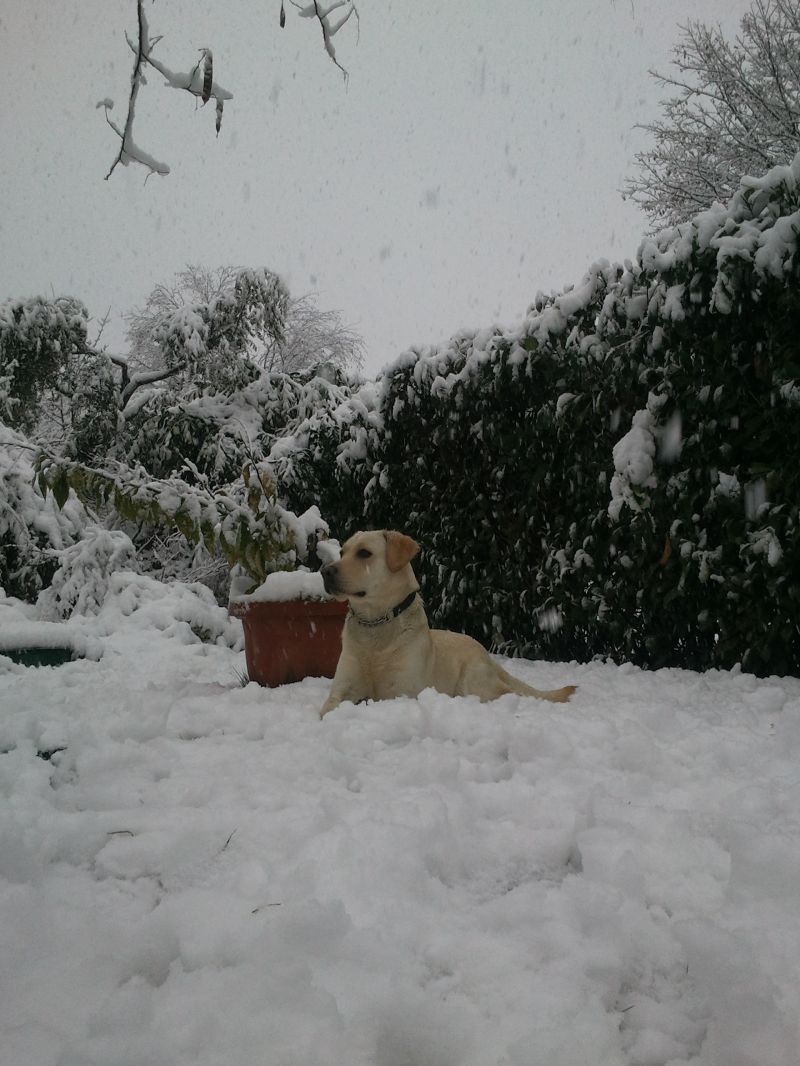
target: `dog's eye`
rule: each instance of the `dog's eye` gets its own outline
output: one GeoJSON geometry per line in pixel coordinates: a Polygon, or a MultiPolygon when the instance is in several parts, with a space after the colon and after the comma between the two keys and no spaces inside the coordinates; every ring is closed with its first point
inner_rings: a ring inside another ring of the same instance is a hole
{"type": "Polygon", "coordinates": [[[358,550],[356,554],[358,558],[365,559],[371,557],[372,552],[367,549],[363,548],[358,550]]]}

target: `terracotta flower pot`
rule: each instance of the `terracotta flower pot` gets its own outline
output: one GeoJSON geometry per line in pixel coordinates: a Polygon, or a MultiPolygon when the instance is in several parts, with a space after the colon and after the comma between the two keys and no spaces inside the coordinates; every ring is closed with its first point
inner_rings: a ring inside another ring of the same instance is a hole
{"type": "Polygon", "coordinates": [[[251,601],[233,601],[229,604],[229,614],[243,620],[246,662],[249,679],[265,686],[272,687],[301,680],[308,676],[333,677],[341,651],[341,634],[347,609],[347,603],[333,600],[251,601]]]}

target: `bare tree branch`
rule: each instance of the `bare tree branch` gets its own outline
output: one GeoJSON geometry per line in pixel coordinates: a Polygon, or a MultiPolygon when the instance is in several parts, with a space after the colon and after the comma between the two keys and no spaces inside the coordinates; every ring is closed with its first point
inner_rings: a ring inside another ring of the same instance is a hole
{"type": "Polygon", "coordinates": [[[109,321],[111,307],[110,304],[105,314],[98,324],[98,329],[94,341],[92,342],[94,347],[96,348],[109,321]]]}

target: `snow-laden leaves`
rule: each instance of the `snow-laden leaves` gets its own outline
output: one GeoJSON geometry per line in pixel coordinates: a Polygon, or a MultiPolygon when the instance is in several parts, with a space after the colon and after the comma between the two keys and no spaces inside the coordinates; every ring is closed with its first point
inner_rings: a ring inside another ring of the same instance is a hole
{"type": "Polygon", "coordinates": [[[33,461],[35,448],[28,439],[0,422],[0,587],[10,596],[34,600],[39,591],[48,585],[57,564],[57,552],[76,542],[89,522],[83,507],[66,484],[59,483],[59,506],[54,498],[45,496],[34,483],[33,461]]]}
{"type": "Polygon", "coordinates": [[[201,96],[203,104],[207,103],[211,96],[213,81],[213,58],[211,49],[206,49],[203,49],[203,78],[201,96]]]}
{"type": "Polygon", "coordinates": [[[43,456],[38,463],[38,480],[43,491],[51,490],[55,494],[58,486],[66,485],[85,501],[113,507],[118,516],[128,522],[174,528],[192,545],[203,544],[209,552],[220,550],[231,567],[237,566],[248,575],[251,587],[259,586],[269,572],[292,568],[307,557],[317,537],[327,533],[327,527],[315,509],[298,517],[278,503],[275,481],[266,465],[246,466],[243,477],[223,491],[212,492],[177,477],[154,479],[144,469],[111,463],[102,468],[93,468],[73,461],[43,456]]]}
{"type": "Polygon", "coordinates": [[[88,312],[80,302],[70,297],[63,297],[52,300],[36,297],[28,300],[9,300],[0,305],[0,396],[5,396],[0,414],[8,424],[26,431],[34,425],[39,416],[42,397],[47,387],[66,367],[74,351],[85,349],[88,312]]]}

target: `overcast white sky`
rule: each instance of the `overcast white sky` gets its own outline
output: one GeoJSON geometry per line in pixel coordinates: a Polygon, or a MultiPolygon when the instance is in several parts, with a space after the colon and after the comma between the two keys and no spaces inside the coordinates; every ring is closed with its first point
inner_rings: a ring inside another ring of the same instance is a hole
{"type": "Polygon", "coordinates": [[[216,79],[234,94],[216,140],[213,109],[197,110],[190,95],[166,88],[155,71],[139,97],[136,141],[171,167],[171,175],[147,180],[141,167],[120,168],[104,180],[119,145],[94,104],[111,96],[118,121],[124,121],[132,59],[122,33],[136,33],[135,0],[0,1],[1,140],[0,297],[67,292],[82,299],[97,318],[111,308],[112,321],[104,337],[117,352],[126,349],[120,315],[188,262],[267,266],[283,275],[295,294],[317,290],[322,306],[338,308],[367,341],[367,370],[375,371],[410,345],[438,342],[462,327],[515,323],[538,291],[576,282],[593,259],[633,257],[646,219],[618,193],[645,138],[634,126],[657,116],[659,91],[647,68],[666,69],[679,24],[695,17],[735,32],[747,0],[360,0],[360,42],[349,28],[336,37],[337,52],[351,74],[348,87],[322,49],[318,25],[300,18],[287,1],[287,28],[278,29],[279,0],[158,0],[148,7],[151,33],[165,35],[158,52],[172,69],[191,69],[202,46],[213,47],[216,79]]]}

